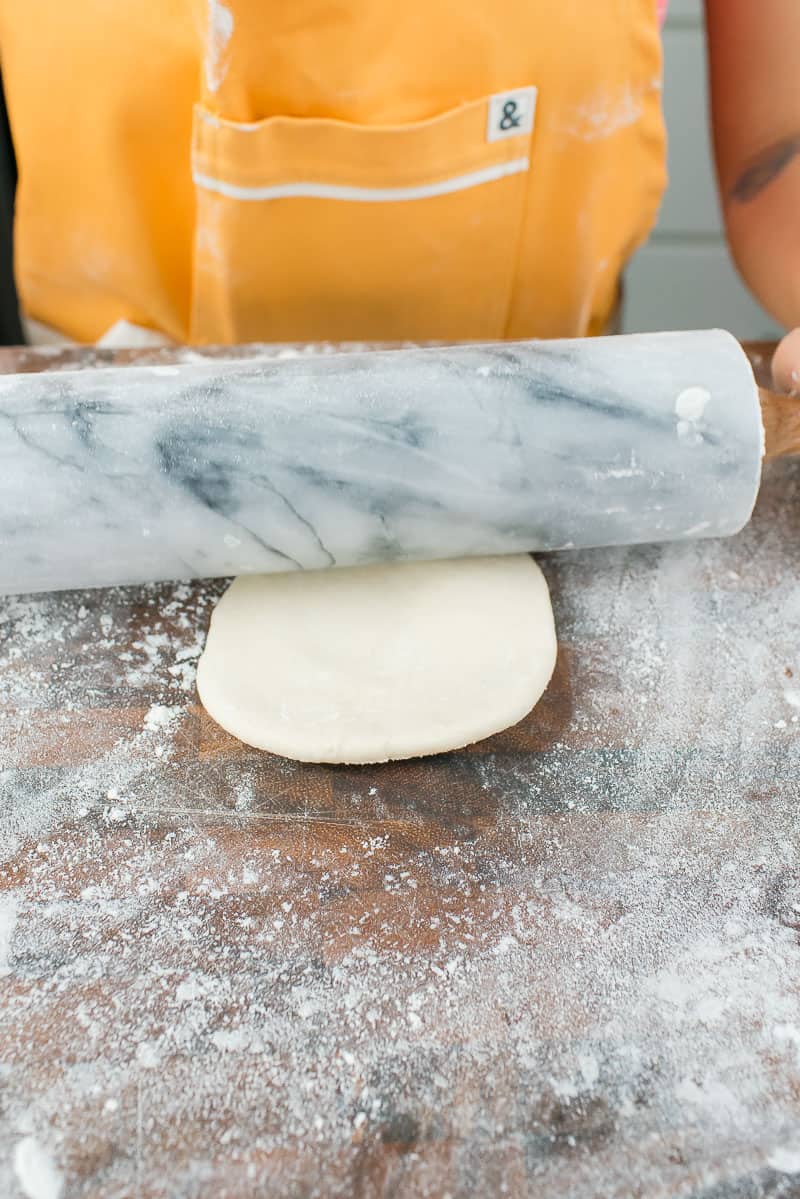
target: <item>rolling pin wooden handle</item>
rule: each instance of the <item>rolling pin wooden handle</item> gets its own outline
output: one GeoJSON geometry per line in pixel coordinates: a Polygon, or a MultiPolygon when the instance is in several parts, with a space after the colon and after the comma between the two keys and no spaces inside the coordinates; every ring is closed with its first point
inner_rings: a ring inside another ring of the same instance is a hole
{"type": "Polygon", "coordinates": [[[764,459],[769,460],[790,455],[800,454],[800,398],[776,393],[759,387],[759,394],[764,431],[764,459]]]}

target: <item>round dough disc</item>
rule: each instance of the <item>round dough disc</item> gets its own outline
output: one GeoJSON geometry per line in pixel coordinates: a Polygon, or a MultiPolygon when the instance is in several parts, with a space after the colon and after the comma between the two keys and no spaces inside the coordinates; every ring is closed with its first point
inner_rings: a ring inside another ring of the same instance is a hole
{"type": "Polygon", "coordinates": [[[548,684],[556,659],[556,637],[547,584],[538,565],[527,555],[333,569],[321,572],[247,576],[236,579],[215,608],[197,676],[198,695],[211,716],[225,729],[247,744],[304,762],[369,763],[432,754],[464,746],[516,723],[534,706],[548,684]]]}

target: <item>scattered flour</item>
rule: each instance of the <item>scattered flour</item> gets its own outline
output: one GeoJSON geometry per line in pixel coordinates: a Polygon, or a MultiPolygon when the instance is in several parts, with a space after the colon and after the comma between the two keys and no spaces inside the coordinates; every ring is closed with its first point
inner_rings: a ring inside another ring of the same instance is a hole
{"type": "Polygon", "coordinates": [[[711,394],[707,389],[700,387],[690,387],[681,392],[676,399],[675,412],[679,420],[695,423],[701,420],[708,404],[711,399],[711,394]]]}
{"type": "MultiPolygon", "coordinates": [[[[612,92],[605,88],[600,90],[591,100],[584,101],[563,119],[561,129],[565,135],[586,142],[592,142],[608,138],[638,122],[642,117],[644,93],[633,89],[629,83],[612,92]]],[[[652,90],[660,91],[660,80],[653,80],[652,90]]]]}
{"type": "Polygon", "coordinates": [[[228,72],[226,54],[234,29],[234,19],[232,11],[219,0],[208,0],[208,23],[205,62],[205,79],[208,90],[213,93],[218,91],[228,72]]]}
{"type": "Polygon", "coordinates": [[[144,729],[150,732],[162,731],[168,729],[175,720],[179,719],[183,711],[181,706],[172,706],[156,703],[151,706],[144,718],[144,729]]]}
{"type": "Polygon", "coordinates": [[[147,1070],[152,1070],[158,1067],[160,1063],[160,1058],[157,1045],[149,1042],[142,1042],[137,1045],[136,1056],[137,1063],[143,1068],[147,1070]]]}
{"type": "Polygon", "coordinates": [[[31,1135],[16,1143],[14,1151],[14,1168],[19,1186],[27,1199],[59,1199],[62,1192],[63,1181],[48,1151],[31,1135]]]}
{"type": "MultiPolygon", "coordinates": [[[[780,1148],[775,1150],[768,1159],[768,1164],[772,1169],[784,1174],[800,1174],[800,1147],[792,1149],[780,1148]]],[[[797,1144],[800,1146],[800,1139],[797,1144]]]]}
{"type": "Polygon", "coordinates": [[[800,882],[800,742],[792,718],[800,668],[800,603],[794,555],[800,509],[800,463],[771,467],[754,526],[735,540],[554,556],[546,560],[563,648],[554,685],[531,721],[463,754],[377,769],[307,767],[252,752],[224,737],[198,709],[189,679],[220,582],[2,600],[0,612],[0,881],[4,926],[15,930],[0,986],[0,1194],[20,1188],[19,1136],[46,1133],[60,1156],[54,1184],[68,1194],[299,1195],[324,1199],[370,1193],[535,1195],[592,1199],[597,1195],[789,1197],[800,1155],[800,882]]]}
{"type": "Polygon", "coordinates": [[[194,592],[185,584],[7,598],[0,601],[0,862],[12,855],[21,839],[35,836],[55,819],[81,819],[104,812],[106,821],[118,822],[142,794],[157,804],[159,791],[153,784],[156,763],[166,770],[175,753],[175,742],[189,718],[188,702],[193,698],[194,675],[211,607],[225,586],[219,581],[194,592]],[[145,710],[133,726],[125,712],[131,704],[145,710]],[[12,778],[3,771],[13,765],[26,768],[12,778]],[[130,625],[135,595],[136,624],[130,625]],[[54,771],[47,768],[57,763],[68,770],[54,771]]]}
{"type": "Polygon", "coordinates": [[[14,892],[0,893],[0,978],[10,973],[10,968],[9,964],[12,940],[17,921],[18,899],[14,892]]]}
{"type": "MultiPolygon", "coordinates": [[[[708,404],[711,399],[711,395],[706,389],[699,387],[690,387],[681,392],[675,401],[676,429],[678,436],[682,439],[687,439],[694,444],[702,441],[704,427],[702,419],[708,404]]],[[[704,522],[688,531],[687,536],[696,536],[698,532],[708,527],[708,523],[704,522]]]]}

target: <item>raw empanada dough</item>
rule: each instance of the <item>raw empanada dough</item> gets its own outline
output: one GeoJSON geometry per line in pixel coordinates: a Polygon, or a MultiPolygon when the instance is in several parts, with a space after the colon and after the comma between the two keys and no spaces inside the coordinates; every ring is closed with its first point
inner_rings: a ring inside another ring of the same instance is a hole
{"type": "Polygon", "coordinates": [[[431,754],[464,746],[516,723],[534,706],[549,682],[556,659],[556,637],[547,584],[539,567],[528,554],[245,577],[236,579],[214,610],[206,647],[199,663],[197,683],[202,704],[221,726],[248,744],[305,762],[369,763],[431,754]]]}

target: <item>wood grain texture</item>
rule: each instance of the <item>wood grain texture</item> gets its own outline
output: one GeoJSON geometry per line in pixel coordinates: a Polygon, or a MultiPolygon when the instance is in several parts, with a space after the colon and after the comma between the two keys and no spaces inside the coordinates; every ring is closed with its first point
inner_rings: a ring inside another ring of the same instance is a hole
{"type": "Polygon", "coordinates": [[[800,399],[796,396],[784,396],[761,387],[760,395],[765,441],[765,459],[770,460],[785,456],[800,454],[800,399]]]}
{"type": "Polygon", "coordinates": [[[219,730],[196,703],[192,671],[221,581],[2,600],[0,630],[0,1194],[21,1197],[26,1152],[55,1172],[63,1199],[384,1196],[489,1196],[775,1199],[796,1195],[800,1168],[800,972],[797,804],[800,799],[800,607],[797,600],[800,463],[769,465],[753,525],[732,541],[545,557],[561,641],[556,677],[536,711],[514,729],[457,754],[375,768],[305,766],[250,750],[219,730]]]}

